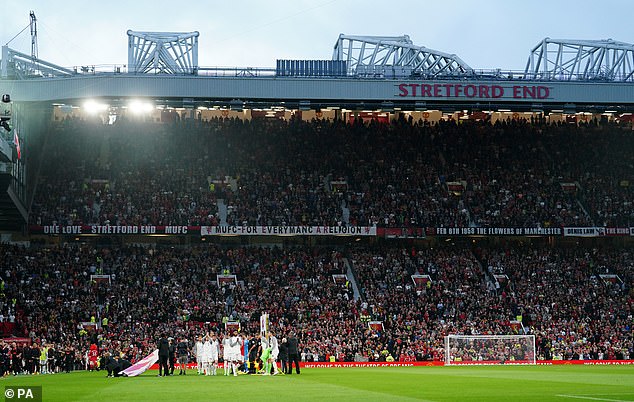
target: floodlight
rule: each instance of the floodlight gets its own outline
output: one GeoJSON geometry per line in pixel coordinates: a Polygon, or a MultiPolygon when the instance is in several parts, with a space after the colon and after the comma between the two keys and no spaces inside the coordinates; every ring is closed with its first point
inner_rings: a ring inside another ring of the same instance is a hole
{"type": "Polygon", "coordinates": [[[144,101],[136,100],[132,100],[128,105],[128,107],[132,113],[137,114],[143,114],[151,112],[154,108],[152,104],[148,102],[144,101]]]}
{"type": "Polygon", "coordinates": [[[107,110],[109,106],[106,104],[98,102],[94,100],[87,100],[83,105],[85,112],[91,114],[95,114],[106,111],[107,110]]]}

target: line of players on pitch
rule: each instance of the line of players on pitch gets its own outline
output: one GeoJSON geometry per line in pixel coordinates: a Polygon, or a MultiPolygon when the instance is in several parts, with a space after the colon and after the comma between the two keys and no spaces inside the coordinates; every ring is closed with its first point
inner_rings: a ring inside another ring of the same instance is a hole
{"type": "MultiPolygon", "coordinates": [[[[225,376],[232,375],[236,376],[240,373],[251,374],[276,375],[281,373],[289,374],[294,361],[296,373],[300,374],[297,339],[292,334],[288,340],[284,338],[279,342],[273,331],[269,331],[266,335],[260,335],[243,337],[234,329],[230,335],[226,334],[219,339],[215,333],[208,333],[204,336],[199,336],[193,346],[191,353],[196,359],[198,375],[216,375],[220,356],[222,356],[224,373],[225,376]],[[277,361],[281,356],[281,372],[278,368],[277,361]]],[[[185,375],[190,355],[189,346],[187,340],[183,339],[174,346],[170,341],[170,348],[176,357],[179,371],[179,375],[185,375]]],[[[162,338],[159,342],[159,376],[163,376],[162,372],[169,373],[166,360],[172,361],[172,356],[162,359],[164,353],[161,348],[162,338]]]]}

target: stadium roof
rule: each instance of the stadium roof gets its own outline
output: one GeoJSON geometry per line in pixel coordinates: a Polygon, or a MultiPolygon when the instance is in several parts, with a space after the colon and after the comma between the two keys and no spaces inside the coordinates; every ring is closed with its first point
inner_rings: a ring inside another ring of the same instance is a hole
{"type": "Polygon", "coordinates": [[[374,74],[386,66],[402,68],[402,73],[427,77],[433,77],[438,75],[459,74],[464,74],[472,72],[471,68],[455,54],[449,54],[414,44],[408,35],[394,37],[388,36],[354,36],[341,34],[335,44],[332,60],[345,60],[348,65],[348,71],[352,75],[374,74]]]}
{"type": "Polygon", "coordinates": [[[609,39],[605,40],[566,40],[545,38],[532,49],[526,65],[525,76],[529,79],[552,80],[594,80],[617,81],[634,81],[634,45],[609,39]]]}

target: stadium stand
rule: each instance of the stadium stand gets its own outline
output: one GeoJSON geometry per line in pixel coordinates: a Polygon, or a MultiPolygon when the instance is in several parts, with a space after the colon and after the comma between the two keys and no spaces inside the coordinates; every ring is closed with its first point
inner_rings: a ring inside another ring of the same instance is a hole
{"type": "Polygon", "coordinates": [[[138,360],[153,347],[157,330],[192,339],[203,330],[221,330],[223,321],[242,321],[245,334],[258,332],[260,312],[266,310],[281,333],[292,328],[299,333],[303,360],[327,361],[331,355],[340,361],[383,361],[390,355],[397,360],[442,360],[444,334],[513,334],[526,332],[537,335],[538,359],[628,359],[634,351],[631,324],[633,254],[619,250],[582,250],[550,248],[474,249],[455,247],[421,249],[381,248],[350,250],[350,257],[332,249],[199,246],[154,248],[136,247],[94,248],[78,246],[27,248],[3,245],[2,265],[9,268],[3,274],[3,316],[16,315],[15,335],[54,345],[55,350],[74,347],[81,356],[92,342],[104,349],[122,351],[138,360]],[[332,275],[344,275],[350,262],[362,296],[356,300],[348,283],[334,280],[332,275]],[[489,271],[507,274],[509,283],[496,289],[489,271]],[[218,273],[236,274],[237,282],[218,283],[218,273]],[[429,275],[431,280],[420,287],[411,279],[414,274],[429,275]],[[619,281],[604,278],[605,274],[617,276],[619,281]],[[106,326],[98,325],[105,316],[109,320],[106,326]],[[106,282],[93,275],[109,275],[106,282]]]}
{"type": "Polygon", "coordinates": [[[55,140],[48,145],[31,218],[31,224],[194,225],[322,225],[326,226],[351,225],[389,227],[550,227],[607,225],[627,227],[634,223],[632,204],[632,136],[619,127],[589,124],[585,126],[507,121],[492,123],[451,121],[433,124],[400,120],[387,124],[330,122],[325,120],[301,121],[216,119],[211,121],[188,121],[171,124],[143,124],[124,121],[113,126],[95,125],[85,121],[67,120],[55,127],[55,140]],[[88,131],[92,135],[76,135],[88,131]]]}
{"type": "MultiPolygon", "coordinates": [[[[297,330],[305,361],[385,361],[388,357],[403,361],[443,360],[443,337],[449,334],[536,334],[538,359],[629,359],[633,357],[632,312],[634,256],[627,248],[512,243],[477,246],[431,244],[404,248],[399,242],[350,246],[242,246],[213,244],[168,246],[37,244],[26,247],[1,245],[2,293],[0,319],[4,333],[74,353],[77,368],[90,343],[98,343],[103,350],[124,351],[134,362],[149,353],[159,332],[192,339],[205,329],[221,330],[226,321],[240,321],[246,333],[256,333],[264,308],[279,331],[297,330]],[[218,275],[235,275],[236,281],[220,282],[218,275]]],[[[114,125],[71,118],[54,123],[43,153],[30,221],[31,225],[85,225],[376,226],[385,228],[466,227],[579,227],[596,225],[626,227],[634,225],[632,195],[634,144],[630,126],[598,123],[571,124],[524,120],[427,122],[398,119],[388,123],[354,121],[251,119],[176,120],[169,123],[118,120],[114,125]]]]}

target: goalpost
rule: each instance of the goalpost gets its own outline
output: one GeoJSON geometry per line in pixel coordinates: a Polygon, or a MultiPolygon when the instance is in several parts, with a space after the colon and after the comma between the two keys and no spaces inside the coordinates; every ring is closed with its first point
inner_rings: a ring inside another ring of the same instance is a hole
{"type": "Polygon", "coordinates": [[[445,337],[445,365],[512,364],[536,364],[535,335],[449,335],[445,337]]]}

